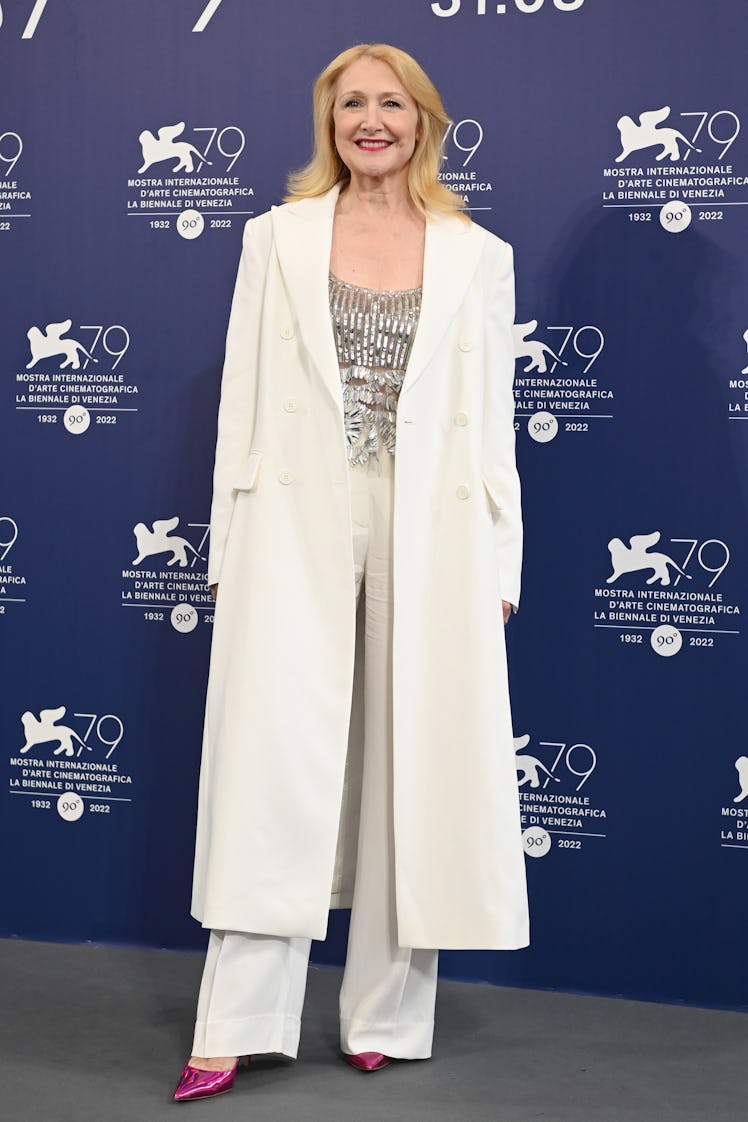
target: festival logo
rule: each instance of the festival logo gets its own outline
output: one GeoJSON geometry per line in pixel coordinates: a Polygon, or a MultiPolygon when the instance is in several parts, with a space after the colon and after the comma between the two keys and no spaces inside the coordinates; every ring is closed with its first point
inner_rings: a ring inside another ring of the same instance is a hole
{"type": "Polygon", "coordinates": [[[728,216],[730,207],[748,203],[748,160],[742,143],[732,150],[741,132],[741,120],[733,110],[687,109],[678,112],[669,105],[637,107],[638,113],[621,115],[616,122],[617,144],[611,151],[612,162],[603,169],[602,206],[627,211],[630,223],[658,223],[670,233],[681,233],[693,222],[723,222],[728,216]]]}
{"type": "Polygon", "coordinates": [[[614,394],[596,364],[604,352],[605,336],[601,329],[593,325],[547,325],[539,333],[537,318],[513,326],[515,355],[518,365],[514,382],[515,410],[515,430],[523,427],[536,443],[547,443],[555,438],[559,432],[580,434],[589,432],[593,423],[613,420],[614,394]]]}
{"type": "Polygon", "coordinates": [[[170,534],[179,525],[179,517],[174,517],[170,519],[155,521],[150,529],[144,523],[138,523],[133,529],[138,549],[138,556],[132,561],[134,566],[139,565],[148,558],[168,553],[167,566],[177,564],[183,568],[188,566],[188,554],[191,554],[191,566],[197,560],[206,561],[185,537],[170,534]]]}
{"type": "Polygon", "coordinates": [[[181,122],[172,126],[164,126],[158,130],[157,138],[147,129],[140,134],[139,140],[141,145],[143,161],[142,165],[138,170],[138,174],[142,175],[154,165],[165,161],[170,162],[175,161],[170,169],[171,174],[181,171],[192,173],[195,169],[195,159],[200,167],[205,163],[211,165],[210,161],[189,142],[176,139],[184,133],[185,123],[181,122]]]}
{"type": "Polygon", "coordinates": [[[598,756],[594,748],[586,743],[570,741],[537,741],[537,747],[531,747],[530,733],[514,738],[524,848],[528,856],[537,857],[545,856],[553,846],[571,851],[580,851],[589,839],[595,842],[606,837],[607,812],[586,786],[597,768],[598,756]]]}
{"type": "MultiPolygon", "coordinates": [[[[205,229],[228,230],[235,223],[240,226],[253,212],[254,189],[243,173],[243,162],[235,168],[246,147],[245,131],[237,125],[202,125],[189,127],[185,121],[169,122],[141,130],[138,139],[139,148],[137,174],[127,180],[127,215],[149,219],[149,229],[156,231],[174,229],[186,240],[195,240],[205,229]]],[[[204,15],[213,16],[206,8],[204,15]]]]}
{"type": "Polygon", "coordinates": [[[737,792],[728,804],[722,805],[721,814],[720,844],[722,848],[748,850],[748,781],[748,756],[743,755],[736,759],[734,765],[737,776],[733,789],[737,788],[737,792]]]}
{"type": "Polygon", "coordinates": [[[78,745],[78,756],[83,749],[90,751],[88,746],[72,728],[57,723],[67,714],[65,706],[52,710],[41,710],[39,718],[30,712],[25,712],[21,718],[25,736],[25,743],[20,750],[21,754],[26,753],[33,747],[53,743],[57,744],[53,751],[53,755],[64,754],[71,757],[76,755],[76,749],[78,745]]]}
{"type": "Polygon", "coordinates": [[[62,339],[72,326],[72,320],[68,319],[60,323],[50,324],[42,331],[37,326],[32,326],[27,333],[31,352],[31,360],[26,367],[27,371],[33,369],[41,360],[60,357],[64,359],[59,368],[64,369],[71,365],[74,370],[80,369],[80,354],[88,361],[98,362],[89,353],[81,343],[74,339],[62,339]]]}
{"type": "Polygon", "coordinates": [[[487,212],[492,210],[492,197],[493,187],[490,175],[482,165],[479,156],[475,164],[471,163],[479,152],[484,139],[484,130],[482,124],[473,118],[466,118],[450,122],[444,134],[443,143],[442,168],[439,174],[440,181],[451,190],[460,195],[472,212],[487,212]]]}
{"type": "MultiPolygon", "coordinates": [[[[728,384],[728,417],[732,420],[748,420],[748,363],[740,371],[740,376],[730,376],[728,384]]],[[[746,329],[741,336],[743,346],[742,361],[745,361],[748,348],[748,329],[746,329]]]]}
{"type": "Polygon", "coordinates": [[[693,579],[670,556],[661,552],[650,552],[651,547],[657,544],[661,538],[660,531],[647,535],[636,535],[631,538],[629,544],[625,545],[619,538],[612,539],[608,544],[613,572],[607,579],[608,584],[616,582],[622,575],[643,572],[647,574],[646,585],[658,583],[662,586],[669,586],[671,569],[688,580],[693,579]]]}
{"type": "Polygon", "coordinates": [[[515,346],[515,356],[517,360],[529,360],[522,370],[526,373],[536,371],[541,374],[546,374],[548,367],[547,358],[551,358],[554,370],[559,363],[567,367],[566,362],[542,341],[529,339],[529,336],[536,332],[538,325],[538,320],[531,320],[526,323],[513,325],[513,331],[515,346]]]}
{"type": "Polygon", "coordinates": [[[24,146],[21,135],[15,131],[8,130],[0,133],[0,235],[10,232],[17,222],[31,218],[32,193],[23,175],[24,166],[21,160],[24,146]]]}
{"type": "Polygon", "coordinates": [[[652,529],[649,533],[631,535],[627,540],[615,536],[607,544],[609,566],[604,585],[595,588],[594,627],[618,633],[618,641],[632,648],[648,645],[661,656],[674,656],[684,648],[708,651],[740,634],[741,607],[728,591],[723,591],[723,578],[731,563],[731,552],[727,542],[717,538],[672,537],[665,541],[660,530],[652,529]]]}
{"type": "Polygon", "coordinates": [[[23,371],[16,374],[15,409],[36,416],[36,423],[63,428],[72,435],[83,435],[91,425],[119,425],[127,415],[138,413],[139,387],[120,366],[130,348],[131,338],[127,328],[119,324],[82,324],[74,329],[72,318],[49,323],[41,327],[33,325],[28,329],[29,359],[23,371]]]}
{"type": "Polygon", "coordinates": [[[631,154],[654,147],[661,149],[654,157],[659,161],[669,158],[673,162],[678,161],[690,151],[700,153],[701,149],[696,148],[682,133],[672,127],[662,127],[663,122],[670,117],[670,107],[666,106],[661,109],[641,113],[636,124],[630,116],[622,116],[617,123],[621,142],[621,153],[615,158],[618,163],[625,161],[631,154]]]}
{"type": "Polygon", "coordinates": [[[149,525],[140,521],[132,528],[135,554],[128,568],[122,570],[121,604],[125,607],[141,609],[145,621],[152,623],[169,623],[180,633],[189,633],[197,627],[201,616],[205,623],[213,623],[214,603],[207,584],[207,554],[209,531],[209,523],[189,523],[177,533],[181,518],[175,516],[165,519],[156,519],[149,525]]]}
{"type": "Polygon", "coordinates": [[[74,712],[68,715],[67,706],[61,705],[55,708],[27,711],[21,714],[18,746],[10,757],[9,793],[14,796],[25,796],[32,811],[56,811],[66,821],[78,821],[87,814],[109,814],[132,802],[133,777],[120,761],[125,728],[122,718],[111,713],[74,712]]]}
{"type": "Polygon", "coordinates": [[[11,516],[0,516],[0,617],[5,615],[17,605],[21,605],[27,603],[27,579],[20,564],[16,562],[16,553],[11,554],[18,541],[19,531],[18,524],[11,516]]]}
{"type": "Polygon", "coordinates": [[[748,796],[748,757],[742,756],[735,761],[735,767],[737,771],[740,790],[733,800],[734,803],[742,803],[748,796]]]}

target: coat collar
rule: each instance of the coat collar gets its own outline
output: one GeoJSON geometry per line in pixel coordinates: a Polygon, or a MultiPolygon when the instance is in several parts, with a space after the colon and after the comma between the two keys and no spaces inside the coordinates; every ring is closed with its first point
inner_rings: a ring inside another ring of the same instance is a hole
{"type": "MultiPolygon", "coordinates": [[[[275,241],[281,271],[304,344],[335,401],[342,410],[342,392],[328,302],[328,280],[334,210],[340,190],[337,186],[323,196],[303,200],[271,209],[275,241]]],[[[483,230],[454,216],[430,218],[426,226],[422,308],[403,389],[410,388],[422,374],[463,300],[478,263],[483,247],[483,230]]]]}

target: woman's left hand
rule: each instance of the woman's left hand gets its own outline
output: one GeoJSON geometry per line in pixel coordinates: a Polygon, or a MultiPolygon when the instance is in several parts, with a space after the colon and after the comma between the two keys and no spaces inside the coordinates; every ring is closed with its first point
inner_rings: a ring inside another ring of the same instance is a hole
{"type": "Polygon", "coordinates": [[[502,600],[503,620],[505,625],[507,624],[511,615],[512,609],[512,605],[508,602],[506,600],[502,600]]]}

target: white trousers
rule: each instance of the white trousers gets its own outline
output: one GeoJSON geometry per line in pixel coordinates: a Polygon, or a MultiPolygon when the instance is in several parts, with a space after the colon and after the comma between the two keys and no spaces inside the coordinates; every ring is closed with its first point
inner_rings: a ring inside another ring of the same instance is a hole
{"type": "MultiPolygon", "coordinates": [[[[394,469],[393,456],[383,451],[380,460],[350,467],[353,538],[357,597],[365,586],[364,699],[364,757],[357,861],[346,964],[339,1000],[341,1049],[347,1053],[375,1051],[401,1059],[427,1058],[431,1054],[439,951],[398,947],[395,907],[392,741],[392,528],[394,469]]],[[[296,1057],[311,941],[305,938],[285,938],[248,933],[212,931],[198,1001],[193,1054],[200,1057],[231,1056],[272,1052],[296,1057]]]]}

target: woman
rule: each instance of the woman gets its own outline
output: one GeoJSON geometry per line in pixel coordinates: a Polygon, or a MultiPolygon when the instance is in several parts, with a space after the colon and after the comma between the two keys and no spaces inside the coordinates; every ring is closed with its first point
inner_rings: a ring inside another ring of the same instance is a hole
{"type": "Polygon", "coordinates": [[[468,219],[459,198],[437,182],[446,115],[432,82],[410,56],[392,46],[363,44],[342,53],[321,73],[314,90],[315,152],[309,165],[291,178],[288,203],[248,222],[229,327],[218,427],[208,578],[217,598],[200,791],[193,913],[211,932],[192,1055],[174,1097],[205,1097],[231,1088],[239,1055],[269,1051],[296,1056],[310,939],[325,937],[329,906],[352,906],[348,953],[340,1000],[342,1052],[352,1065],[367,1071],[431,1054],[438,947],[513,949],[527,944],[527,907],[502,622],[519,600],[521,525],[513,426],[512,249],[468,219]]]}

